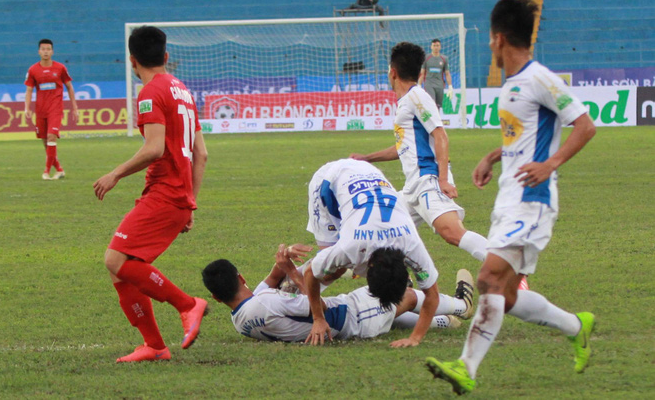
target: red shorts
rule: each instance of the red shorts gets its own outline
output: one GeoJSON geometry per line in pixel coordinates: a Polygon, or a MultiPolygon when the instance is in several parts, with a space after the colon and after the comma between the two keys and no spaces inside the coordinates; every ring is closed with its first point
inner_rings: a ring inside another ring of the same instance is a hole
{"type": "Polygon", "coordinates": [[[189,221],[193,212],[189,209],[181,209],[168,203],[146,198],[137,200],[136,205],[124,218],[114,234],[108,248],[143,260],[147,263],[151,263],[168,248],[189,221]]]}
{"type": "Polygon", "coordinates": [[[55,134],[59,139],[60,135],[60,131],[62,116],[61,114],[55,114],[49,115],[44,118],[40,118],[37,114],[36,121],[36,137],[40,139],[46,139],[48,134],[55,134]]]}

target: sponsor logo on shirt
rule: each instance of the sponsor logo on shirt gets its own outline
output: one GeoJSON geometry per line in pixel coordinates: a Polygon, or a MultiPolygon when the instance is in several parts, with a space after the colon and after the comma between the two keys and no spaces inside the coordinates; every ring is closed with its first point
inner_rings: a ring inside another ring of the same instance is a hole
{"type": "Polygon", "coordinates": [[[127,239],[128,237],[128,235],[126,234],[124,234],[120,232],[115,232],[115,236],[120,238],[123,239],[127,239]]]}
{"type": "Polygon", "coordinates": [[[441,72],[441,68],[439,67],[430,67],[429,70],[429,72],[434,73],[439,73],[441,72]]]}
{"type": "Polygon", "coordinates": [[[362,180],[351,183],[348,188],[350,194],[354,194],[371,188],[380,187],[392,187],[389,183],[381,179],[373,179],[371,180],[362,180]]]}
{"type": "Polygon", "coordinates": [[[56,89],[56,85],[54,82],[51,82],[47,83],[43,83],[39,85],[39,90],[52,90],[56,89]]]}
{"type": "Polygon", "coordinates": [[[509,146],[520,138],[524,131],[524,127],[521,120],[508,111],[503,109],[499,110],[501,130],[503,137],[503,146],[509,146]]]}
{"type": "Polygon", "coordinates": [[[141,114],[148,113],[153,111],[152,101],[153,100],[149,99],[147,100],[143,100],[139,102],[139,114],[141,114]]]}
{"type": "Polygon", "coordinates": [[[509,100],[510,102],[514,102],[519,99],[518,98],[520,91],[521,90],[519,86],[516,86],[511,89],[510,88],[509,96],[509,100]]]}
{"type": "Polygon", "coordinates": [[[396,150],[400,149],[401,146],[405,135],[405,131],[402,127],[397,124],[394,124],[394,133],[396,140],[396,150]]]}

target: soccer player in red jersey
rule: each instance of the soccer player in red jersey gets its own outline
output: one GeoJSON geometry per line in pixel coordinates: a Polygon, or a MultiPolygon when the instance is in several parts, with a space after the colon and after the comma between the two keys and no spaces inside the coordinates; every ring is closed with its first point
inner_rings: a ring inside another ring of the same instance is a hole
{"type": "Polygon", "coordinates": [[[73,118],[76,122],[78,118],[78,110],[71,78],[65,65],[52,60],[53,50],[53,42],[48,39],[42,39],[39,43],[39,53],[41,60],[30,67],[27,73],[25,83],[27,87],[25,101],[25,114],[28,119],[32,119],[31,101],[34,87],[37,91],[36,108],[36,137],[43,140],[46,153],[46,168],[42,175],[43,180],[59,179],[64,177],[65,173],[57,158],[57,139],[61,136],[59,132],[63,115],[63,85],[67,88],[73,109],[73,118]],[[50,170],[53,165],[57,171],[54,176],[50,178],[50,170]]]}
{"type": "Polygon", "coordinates": [[[188,232],[193,226],[193,214],[207,159],[207,153],[200,126],[195,102],[185,85],[165,70],[168,58],[165,33],[158,28],[145,26],[133,30],[128,43],[132,68],[145,85],[138,95],[138,126],[146,141],[133,157],[96,181],[93,186],[96,195],[100,200],[123,178],[147,167],[145,188],[135,207],[126,215],[117,229],[105,255],[105,263],[118,294],[120,306],[131,324],[139,330],[145,343],[129,355],[119,358],[116,362],[167,360],[172,357],[160,333],[154,315],[151,299],[172,304],[180,314],[185,334],[181,346],[184,350],[192,345],[198,334],[202,318],[206,314],[207,302],[200,298],[191,297],[176,286],[151,264],[173,241],[179,233],[188,232]]]}

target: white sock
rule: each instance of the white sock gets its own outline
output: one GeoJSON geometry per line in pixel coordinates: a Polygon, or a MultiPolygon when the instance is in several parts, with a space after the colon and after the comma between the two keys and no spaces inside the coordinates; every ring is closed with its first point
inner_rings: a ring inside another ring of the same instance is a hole
{"type": "MultiPolygon", "coordinates": [[[[464,300],[459,299],[446,295],[439,293],[439,303],[436,311],[435,312],[435,316],[444,315],[460,315],[466,311],[466,304],[464,300]]],[[[419,313],[425,299],[425,294],[421,291],[413,289],[415,293],[417,298],[417,302],[416,306],[412,311],[416,313],[419,313]]]]}
{"type": "Polygon", "coordinates": [[[526,322],[558,329],[568,336],[574,336],[580,331],[581,325],[580,321],[576,315],[565,311],[552,304],[542,295],[533,291],[519,290],[517,294],[517,299],[515,304],[508,313],[526,322]]]}
{"type": "Polygon", "coordinates": [[[471,379],[475,379],[476,373],[479,366],[501,328],[504,316],[504,312],[505,300],[504,296],[496,294],[484,294],[479,296],[477,311],[471,323],[467,338],[460,359],[462,359],[467,367],[471,379]]]}
{"type": "MultiPolygon", "coordinates": [[[[406,312],[395,318],[392,325],[394,328],[409,329],[413,329],[415,326],[419,318],[418,314],[411,312],[406,312]]],[[[430,324],[430,328],[447,328],[450,324],[450,318],[443,316],[435,316],[430,324]]]]}
{"type": "Polygon", "coordinates": [[[484,261],[487,253],[487,239],[481,235],[475,232],[471,231],[467,231],[460,240],[459,247],[460,248],[468,252],[475,258],[480,261],[484,261]]]}

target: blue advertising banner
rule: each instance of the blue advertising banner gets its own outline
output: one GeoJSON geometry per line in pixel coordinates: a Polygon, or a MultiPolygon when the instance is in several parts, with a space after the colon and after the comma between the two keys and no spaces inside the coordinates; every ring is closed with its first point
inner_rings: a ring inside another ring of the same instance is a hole
{"type": "Polygon", "coordinates": [[[568,82],[570,86],[633,86],[648,87],[655,86],[655,67],[645,67],[641,68],[617,68],[595,69],[563,70],[554,71],[559,74],[568,82]]]}
{"type": "MultiPolygon", "coordinates": [[[[73,87],[75,91],[77,100],[107,99],[116,98],[126,98],[126,85],[125,81],[109,81],[87,82],[79,82],[73,81],[73,87]]],[[[26,85],[22,84],[0,84],[0,102],[5,102],[18,101],[23,102],[25,98],[26,85]]],[[[64,90],[64,101],[69,99],[67,90],[64,90]]]]}

